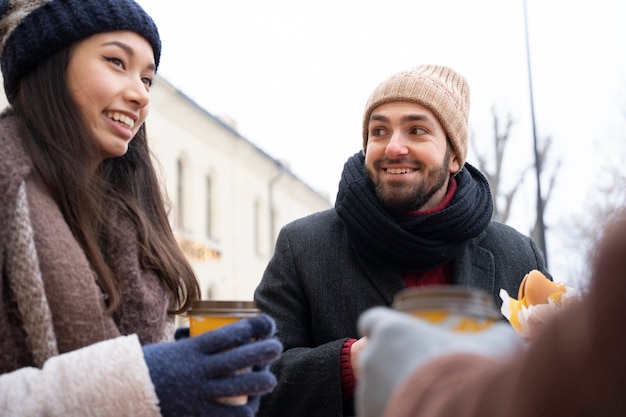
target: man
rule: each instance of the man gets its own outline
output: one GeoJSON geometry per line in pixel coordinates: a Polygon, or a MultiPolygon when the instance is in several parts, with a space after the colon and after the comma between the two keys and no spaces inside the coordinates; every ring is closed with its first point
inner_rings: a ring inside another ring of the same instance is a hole
{"type": "Polygon", "coordinates": [[[435,284],[450,284],[484,289],[499,303],[499,289],[516,294],[522,277],[534,268],[547,274],[543,256],[531,239],[504,225],[492,221],[492,198],[487,180],[478,170],[466,163],[469,107],[469,88],[464,78],[448,67],[425,65],[391,76],[374,90],[366,105],[363,122],[363,151],[349,158],[344,167],[334,208],[299,219],[284,227],[278,237],[275,252],[255,293],[257,306],[276,320],[278,337],[284,344],[284,355],[272,368],[279,381],[276,391],[263,400],[259,416],[353,416],[356,361],[366,339],[358,340],[357,321],[360,314],[371,307],[391,305],[395,294],[406,287],[435,284]]]}

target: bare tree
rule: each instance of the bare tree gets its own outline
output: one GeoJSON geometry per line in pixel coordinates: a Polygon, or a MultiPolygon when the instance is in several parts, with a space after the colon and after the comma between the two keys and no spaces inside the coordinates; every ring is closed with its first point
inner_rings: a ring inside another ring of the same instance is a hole
{"type": "MultiPolygon", "coordinates": [[[[505,156],[514,123],[513,116],[509,113],[504,120],[500,118],[494,106],[492,110],[493,134],[493,164],[490,163],[491,158],[487,158],[485,153],[477,148],[477,141],[471,141],[473,149],[477,156],[478,167],[487,178],[491,186],[494,203],[493,219],[503,223],[508,221],[515,196],[521,187],[529,171],[534,167],[534,163],[530,163],[521,170],[515,182],[510,188],[505,190],[502,184],[504,176],[512,174],[505,170],[505,156]]],[[[561,164],[560,157],[549,175],[547,190],[542,197],[542,205],[544,212],[556,182],[557,174],[561,164]]],[[[539,145],[540,167],[546,167],[552,143],[552,137],[546,137],[539,145]]],[[[538,217],[536,217],[534,225],[530,232],[532,237],[536,239],[538,223],[538,217]]],[[[540,172],[540,180],[549,173],[542,168],[540,172]]]]}
{"type": "Polygon", "coordinates": [[[579,257],[577,264],[581,264],[575,269],[569,270],[569,279],[575,287],[586,289],[590,282],[590,258],[594,254],[593,250],[597,243],[602,237],[603,228],[611,218],[626,208],[626,173],[618,167],[612,166],[604,169],[601,175],[603,179],[597,183],[601,184],[590,196],[588,205],[585,206],[584,214],[575,216],[566,223],[566,230],[562,231],[564,245],[572,257],[579,257]]]}
{"type": "Polygon", "coordinates": [[[586,215],[576,219],[576,229],[577,236],[588,251],[591,249],[596,241],[602,237],[598,235],[598,232],[607,221],[609,219],[617,213],[626,208],[626,173],[621,163],[626,155],[620,143],[615,147],[611,147],[605,152],[606,156],[605,159],[607,163],[596,176],[598,185],[594,192],[589,199],[589,203],[586,208],[586,215]]]}
{"type": "Polygon", "coordinates": [[[583,261],[579,269],[571,272],[571,281],[581,288],[586,287],[590,281],[589,257],[593,255],[597,243],[602,237],[601,233],[607,223],[626,208],[626,170],[623,163],[626,158],[626,149],[624,145],[625,134],[619,132],[624,132],[626,127],[626,106],[622,111],[622,124],[608,126],[606,133],[598,138],[593,148],[601,163],[596,164],[596,170],[592,173],[594,180],[594,186],[588,190],[583,205],[583,211],[579,214],[572,217],[564,226],[562,243],[566,244],[572,256],[577,256],[583,261]]]}
{"type": "Polygon", "coordinates": [[[494,106],[492,108],[493,126],[494,168],[490,168],[489,158],[477,148],[477,141],[473,140],[471,141],[474,151],[477,156],[478,166],[480,170],[486,177],[492,189],[493,207],[494,205],[493,219],[506,224],[509,217],[514,197],[522,184],[527,171],[530,169],[531,165],[523,169],[516,182],[512,188],[507,191],[502,189],[502,177],[507,173],[503,173],[505,151],[509,142],[511,130],[514,124],[511,114],[507,114],[506,120],[503,123],[499,118],[494,106]]]}

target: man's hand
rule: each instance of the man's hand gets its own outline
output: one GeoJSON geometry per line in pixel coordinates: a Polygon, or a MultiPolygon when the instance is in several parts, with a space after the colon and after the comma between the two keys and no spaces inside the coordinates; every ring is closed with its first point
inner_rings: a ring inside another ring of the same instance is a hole
{"type": "Polygon", "coordinates": [[[367,344],[367,337],[362,337],[351,345],[350,355],[352,370],[355,379],[358,381],[359,377],[359,368],[358,363],[361,351],[364,349],[367,344]]]}

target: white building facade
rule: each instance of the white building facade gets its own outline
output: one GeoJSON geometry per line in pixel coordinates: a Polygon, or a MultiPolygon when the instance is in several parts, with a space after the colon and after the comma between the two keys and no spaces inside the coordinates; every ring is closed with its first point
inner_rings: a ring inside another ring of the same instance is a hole
{"type": "MultiPolygon", "coordinates": [[[[240,300],[251,300],[273,251],[276,236],[283,225],[294,219],[331,207],[328,197],[314,190],[294,175],[287,167],[264,152],[238,133],[234,127],[201,108],[162,77],[158,77],[151,91],[151,111],[146,123],[150,142],[165,191],[170,201],[170,220],[177,239],[198,275],[203,299],[240,300]]],[[[2,93],[0,103],[2,109],[6,104],[6,97],[2,93]]]]}
{"type": "Polygon", "coordinates": [[[275,239],[281,227],[289,221],[330,207],[329,199],[312,189],[289,171],[287,167],[265,153],[237,132],[234,127],[204,110],[162,78],[158,79],[151,91],[151,112],[146,123],[152,148],[161,167],[163,181],[172,204],[171,223],[183,249],[192,263],[200,279],[203,299],[252,299],[253,293],[273,252],[275,239]]]}

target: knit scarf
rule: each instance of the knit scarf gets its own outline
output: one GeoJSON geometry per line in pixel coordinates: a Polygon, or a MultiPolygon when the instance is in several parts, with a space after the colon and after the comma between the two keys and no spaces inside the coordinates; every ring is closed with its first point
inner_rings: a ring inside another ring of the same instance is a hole
{"type": "Polygon", "coordinates": [[[376,267],[395,272],[425,271],[446,263],[454,258],[468,245],[470,240],[485,230],[491,220],[493,205],[490,189],[486,178],[475,168],[467,163],[456,176],[457,190],[450,204],[442,210],[434,213],[415,216],[392,216],[382,205],[366,178],[363,153],[359,152],[348,159],[344,166],[335,205],[335,209],[345,226],[353,248],[363,258],[376,267]]]}
{"type": "Polygon", "coordinates": [[[173,337],[173,316],[166,314],[170,299],[167,290],[155,273],[140,267],[136,230],[129,218],[113,213],[120,227],[120,233],[104,249],[111,260],[111,268],[119,279],[122,298],[119,307],[113,316],[106,313],[100,289],[84,252],[69,229],[58,207],[43,186],[22,148],[16,123],[13,116],[0,113],[0,243],[0,374],[28,365],[42,366],[49,357],[124,334],[137,334],[142,344],[152,343],[173,337]]]}

